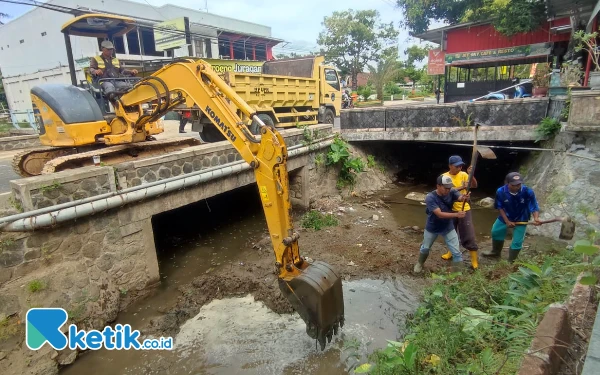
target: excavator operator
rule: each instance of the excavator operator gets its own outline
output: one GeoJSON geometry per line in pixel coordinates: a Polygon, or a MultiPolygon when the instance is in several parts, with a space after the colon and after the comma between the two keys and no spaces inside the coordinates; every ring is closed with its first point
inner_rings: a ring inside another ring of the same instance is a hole
{"type": "MultiPolygon", "coordinates": [[[[135,76],[138,72],[136,69],[128,70],[121,66],[120,61],[113,55],[114,49],[113,43],[108,40],[106,40],[101,43],[101,54],[90,59],[90,73],[94,78],[95,82],[103,78],[120,78],[126,76],[135,76]]],[[[112,100],[114,97],[116,92],[124,92],[132,88],[132,84],[123,80],[113,80],[109,81],[104,81],[100,83],[102,89],[105,96],[112,100]]]]}

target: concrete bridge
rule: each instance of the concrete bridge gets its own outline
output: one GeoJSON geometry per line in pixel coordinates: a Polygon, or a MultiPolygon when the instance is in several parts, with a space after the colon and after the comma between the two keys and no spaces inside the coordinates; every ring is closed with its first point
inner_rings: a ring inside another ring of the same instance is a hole
{"type": "Polygon", "coordinates": [[[482,102],[418,105],[409,105],[343,110],[341,116],[341,132],[347,141],[473,141],[473,125],[479,122],[478,141],[532,141],[538,139],[535,129],[544,117],[558,117],[565,104],[565,99],[533,98],[482,102]]]}
{"type": "MultiPolygon", "coordinates": [[[[118,311],[159,283],[159,269],[154,241],[152,219],[154,215],[182,207],[239,187],[255,183],[254,172],[227,141],[186,148],[163,156],[121,163],[113,166],[94,166],[12,181],[11,204],[22,212],[19,216],[1,217],[0,224],[3,232],[0,238],[0,318],[19,312],[22,316],[32,304],[43,306],[60,306],[72,312],[75,319],[82,320],[97,328],[114,319],[118,311]],[[35,279],[52,278],[59,285],[66,286],[61,292],[44,294],[44,300],[31,300],[39,297],[29,295],[23,286],[35,279]]],[[[317,192],[321,183],[316,174],[315,155],[325,152],[333,137],[332,125],[317,125],[304,129],[282,130],[288,148],[291,195],[293,205],[308,206],[311,195],[317,192]]]]}

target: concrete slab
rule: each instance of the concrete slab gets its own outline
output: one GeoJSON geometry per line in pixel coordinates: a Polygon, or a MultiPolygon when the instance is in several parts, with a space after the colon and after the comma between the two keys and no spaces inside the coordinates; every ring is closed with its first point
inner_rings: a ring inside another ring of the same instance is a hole
{"type": "Polygon", "coordinates": [[[600,374],[600,303],[597,312],[596,317],[589,344],[586,358],[582,372],[582,375],[595,375],[600,374]]]}
{"type": "MultiPolygon", "coordinates": [[[[465,141],[473,141],[473,127],[420,127],[418,128],[398,128],[391,130],[385,130],[381,128],[359,129],[342,129],[341,132],[345,139],[351,142],[366,141],[465,141]]],[[[526,125],[518,125],[514,126],[481,126],[478,131],[478,141],[531,141],[537,139],[536,126],[526,125]]]]}

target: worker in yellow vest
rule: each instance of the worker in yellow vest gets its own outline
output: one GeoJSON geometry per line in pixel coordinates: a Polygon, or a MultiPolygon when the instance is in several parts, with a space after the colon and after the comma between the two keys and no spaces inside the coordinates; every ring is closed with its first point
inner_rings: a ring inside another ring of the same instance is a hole
{"type": "MultiPolygon", "coordinates": [[[[103,78],[117,78],[136,75],[138,71],[134,69],[130,70],[125,69],[120,63],[118,59],[113,54],[114,50],[114,46],[112,42],[106,40],[101,43],[101,54],[92,58],[91,57],[89,73],[97,80],[103,78]]],[[[116,81],[105,81],[101,83],[101,87],[104,93],[107,97],[111,98],[115,91],[123,91],[132,87],[132,84],[125,81],[116,81]]]]}

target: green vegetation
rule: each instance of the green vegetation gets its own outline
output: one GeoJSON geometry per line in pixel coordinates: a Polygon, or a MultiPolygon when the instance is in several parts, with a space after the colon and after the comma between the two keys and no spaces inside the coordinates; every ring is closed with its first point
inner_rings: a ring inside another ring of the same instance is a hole
{"type": "Polygon", "coordinates": [[[538,28],[546,19],[545,4],[544,0],[442,0],[433,2],[418,0],[396,0],[397,6],[402,9],[405,16],[402,26],[407,27],[412,35],[423,33],[428,29],[432,21],[442,21],[448,24],[457,24],[462,22],[483,21],[491,22],[494,27],[502,34],[509,36],[519,33],[532,31],[538,28]]]}
{"type": "Polygon", "coordinates": [[[341,167],[337,183],[337,188],[342,188],[349,185],[352,186],[355,184],[357,175],[365,170],[365,162],[359,157],[351,157],[348,143],[345,141],[337,134],[333,142],[330,146],[330,150],[328,151],[326,165],[338,165],[341,167]]]}
{"type": "Polygon", "coordinates": [[[10,239],[5,239],[0,241],[0,254],[5,250],[10,248],[14,243],[14,240],[10,239]]]}
{"type": "Polygon", "coordinates": [[[13,207],[19,212],[24,212],[24,209],[20,201],[19,201],[15,199],[11,196],[8,200],[9,204],[13,207]]]}
{"type": "Polygon", "coordinates": [[[545,137],[550,138],[554,137],[561,129],[561,124],[558,120],[553,118],[545,117],[536,128],[536,132],[537,136],[536,143],[540,140],[545,137]]]}
{"type": "Polygon", "coordinates": [[[0,320],[0,341],[14,336],[18,334],[20,329],[19,325],[19,321],[17,317],[13,316],[14,317],[6,317],[0,320]]]}
{"type": "Polygon", "coordinates": [[[564,301],[575,283],[576,275],[588,265],[576,264],[584,251],[592,251],[588,246],[575,251],[549,249],[542,254],[530,256],[526,253],[521,255],[518,270],[514,272],[514,266],[502,261],[493,266],[481,268],[479,272],[466,275],[452,274],[446,276],[432,275],[437,281],[425,291],[423,302],[406,324],[408,333],[404,336],[404,342],[389,341],[387,348],[376,351],[369,356],[369,363],[356,367],[355,373],[384,374],[421,374],[434,373],[450,375],[455,374],[512,374],[516,373],[535,333],[536,328],[550,304],[564,301]]]}
{"type": "Polygon", "coordinates": [[[564,190],[556,189],[548,196],[547,200],[547,204],[551,205],[555,204],[559,204],[563,203],[566,198],[566,194],[564,190]]]}
{"type": "Polygon", "coordinates": [[[311,210],[304,214],[301,220],[301,226],[306,229],[310,229],[311,228],[315,230],[320,230],[325,227],[338,226],[338,221],[336,217],[330,214],[324,214],[316,210],[311,210]]]}
{"type": "Polygon", "coordinates": [[[27,288],[30,293],[35,293],[37,292],[45,289],[47,285],[44,281],[35,279],[31,281],[27,284],[27,288]]]}
{"type": "Polygon", "coordinates": [[[376,10],[354,10],[350,9],[346,11],[336,11],[330,16],[325,18],[323,22],[324,29],[319,35],[317,41],[326,60],[330,62],[340,69],[344,75],[350,74],[352,78],[352,89],[357,90],[358,73],[363,72],[368,62],[372,60],[374,56],[380,56],[395,45],[398,34],[392,23],[386,24],[381,22],[379,14],[376,10]]]}
{"type": "Polygon", "coordinates": [[[54,181],[52,184],[43,186],[40,189],[41,192],[47,192],[55,190],[61,187],[62,185],[61,183],[54,181]]]}

